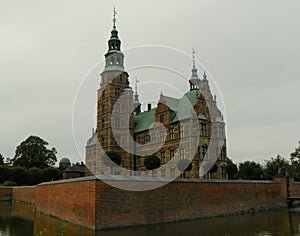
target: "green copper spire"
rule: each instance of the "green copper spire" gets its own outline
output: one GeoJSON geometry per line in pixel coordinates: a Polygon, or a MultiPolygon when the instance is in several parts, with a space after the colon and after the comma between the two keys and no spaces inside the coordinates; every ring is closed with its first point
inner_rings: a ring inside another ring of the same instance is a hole
{"type": "Polygon", "coordinates": [[[111,36],[109,40],[108,41],[108,51],[105,55],[105,59],[106,63],[104,71],[116,71],[125,72],[124,67],[124,55],[121,51],[121,41],[118,36],[118,32],[116,26],[116,17],[117,13],[114,6],[113,13],[113,28],[111,31],[111,36]]]}
{"type": "Polygon", "coordinates": [[[194,90],[198,90],[199,88],[200,79],[199,78],[197,73],[197,69],[195,65],[195,54],[196,52],[193,47],[192,51],[193,65],[191,72],[192,70],[192,75],[190,81],[189,79],[190,87],[190,91],[194,90]]]}

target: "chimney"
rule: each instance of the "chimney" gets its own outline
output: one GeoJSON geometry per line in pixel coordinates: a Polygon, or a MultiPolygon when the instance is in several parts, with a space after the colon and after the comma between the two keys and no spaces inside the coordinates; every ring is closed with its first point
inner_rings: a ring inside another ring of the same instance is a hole
{"type": "Polygon", "coordinates": [[[149,102],[148,107],[148,111],[152,110],[151,109],[151,104],[149,102]]]}

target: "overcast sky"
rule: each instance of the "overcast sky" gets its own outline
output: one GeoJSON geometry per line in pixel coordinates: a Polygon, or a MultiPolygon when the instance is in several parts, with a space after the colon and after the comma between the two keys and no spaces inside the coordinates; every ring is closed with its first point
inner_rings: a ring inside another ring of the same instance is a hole
{"type": "MultiPolygon", "coordinates": [[[[87,74],[96,64],[102,61],[107,49],[107,43],[112,25],[112,9],[115,4],[118,11],[117,26],[122,43],[122,50],[145,45],[160,45],[174,48],[189,54],[193,46],[197,52],[196,57],[212,75],[219,89],[225,105],[227,130],[228,154],[235,162],[250,160],[262,162],[278,153],[288,158],[290,153],[297,147],[300,139],[300,64],[300,0],[227,0],[163,1],[159,0],[145,1],[138,0],[114,1],[33,0],[20,1],[14,0],[0,0],[0,76],[1,80],[0,95],[1,118],[0,123],[0,152],[6,157],[12,157],[18,144],[32,134],[42,137],[58,150],[58,159],[66,155],[74,162],[80,160],[72,135],[72,110],[77,90],[87,74]]],[[[141,86],[140,91],[142,99],[147,100],[147,90],[141,86]]],[[[191,65],[186,69],[188,78],[190,73],[191,65]]]]}

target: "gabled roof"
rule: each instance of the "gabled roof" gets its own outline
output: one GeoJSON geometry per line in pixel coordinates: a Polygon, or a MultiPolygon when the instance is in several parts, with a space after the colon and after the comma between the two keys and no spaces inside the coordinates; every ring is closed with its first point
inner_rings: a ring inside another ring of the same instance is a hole
{"type": "MultiPolygon", "coordinates": [[[[161,99],[161,103],[162,102],[167,105],[174,114],[170,123],[178,122],[180,120],[186,119],[191,117],[193,110],[192,108],[196,105],[197,101],[197,90],[193,90],[193,91],[186,92],[183,97],[179,99],[162,95],[161,99]]],[[[134,131],[136,133],[147,130],[149,129],[151,125],[155,122],[155,114],[156,108],[154,108],[149,111],[147,111],[140,113],[134,117],[136,124],[134,131]]],[[[199,114],[198,118],[202,119],[206,119],[204,115],[199,114]]]]}
{"type": "Polygon", "coordinates": [[[72,166],[63,171],[64,172],[75,173],[73,172],[81,173],[85,173],[86,169],[85,171],[85,165],[83,164],[76,164],[72,166]]]}
{"type": "Polygon", "coordinates": [[[96,145],[97,141],[97,136],[96,132],[93,132],[92,136],[87,142],[86,148],[87,147],[91,146],[96,145]]]}

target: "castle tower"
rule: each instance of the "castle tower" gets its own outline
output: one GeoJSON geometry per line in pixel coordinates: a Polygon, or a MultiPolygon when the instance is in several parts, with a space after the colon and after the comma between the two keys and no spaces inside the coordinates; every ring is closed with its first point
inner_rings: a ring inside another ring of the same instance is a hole
{"type": "Polygon", "coordinates": [[[106,152],[110,151],[117,152],[122,155],[122,167],[132,169],[132,155],[128,152],[122,149],[120,145],[129,149],[131,149],[132,145],[131,137],[133,136],[133,119],[132,115],[133,109],[133,93],[131,88],[129,85],[128,74],[124,68],[124,55],[121,51],[121,42],[118,36],[118,32],[116,28],[116,12],[114,8],[113,24],[113,28],[111,32],[111,36],[108,42],[108,51],[105,55],[105,66],[104,70],[101,74],[101,78],[100,89],[98,90],[97,117],[97,137],[102,149],[106,152]],[[127,134],[129,128],[130,135],[127,134]]]}
{"type": "Polygon", "coordinates": [[[189,81],[190,85],[190,91],[197,90],[199,90],[201,80],[199,78],[197,73],[197,69],[195,65],[195,53],[196,53],[194,49],[192,49],[193,63],[193,67],[191,71],[192,71],[192,75],[189,81]]]}

